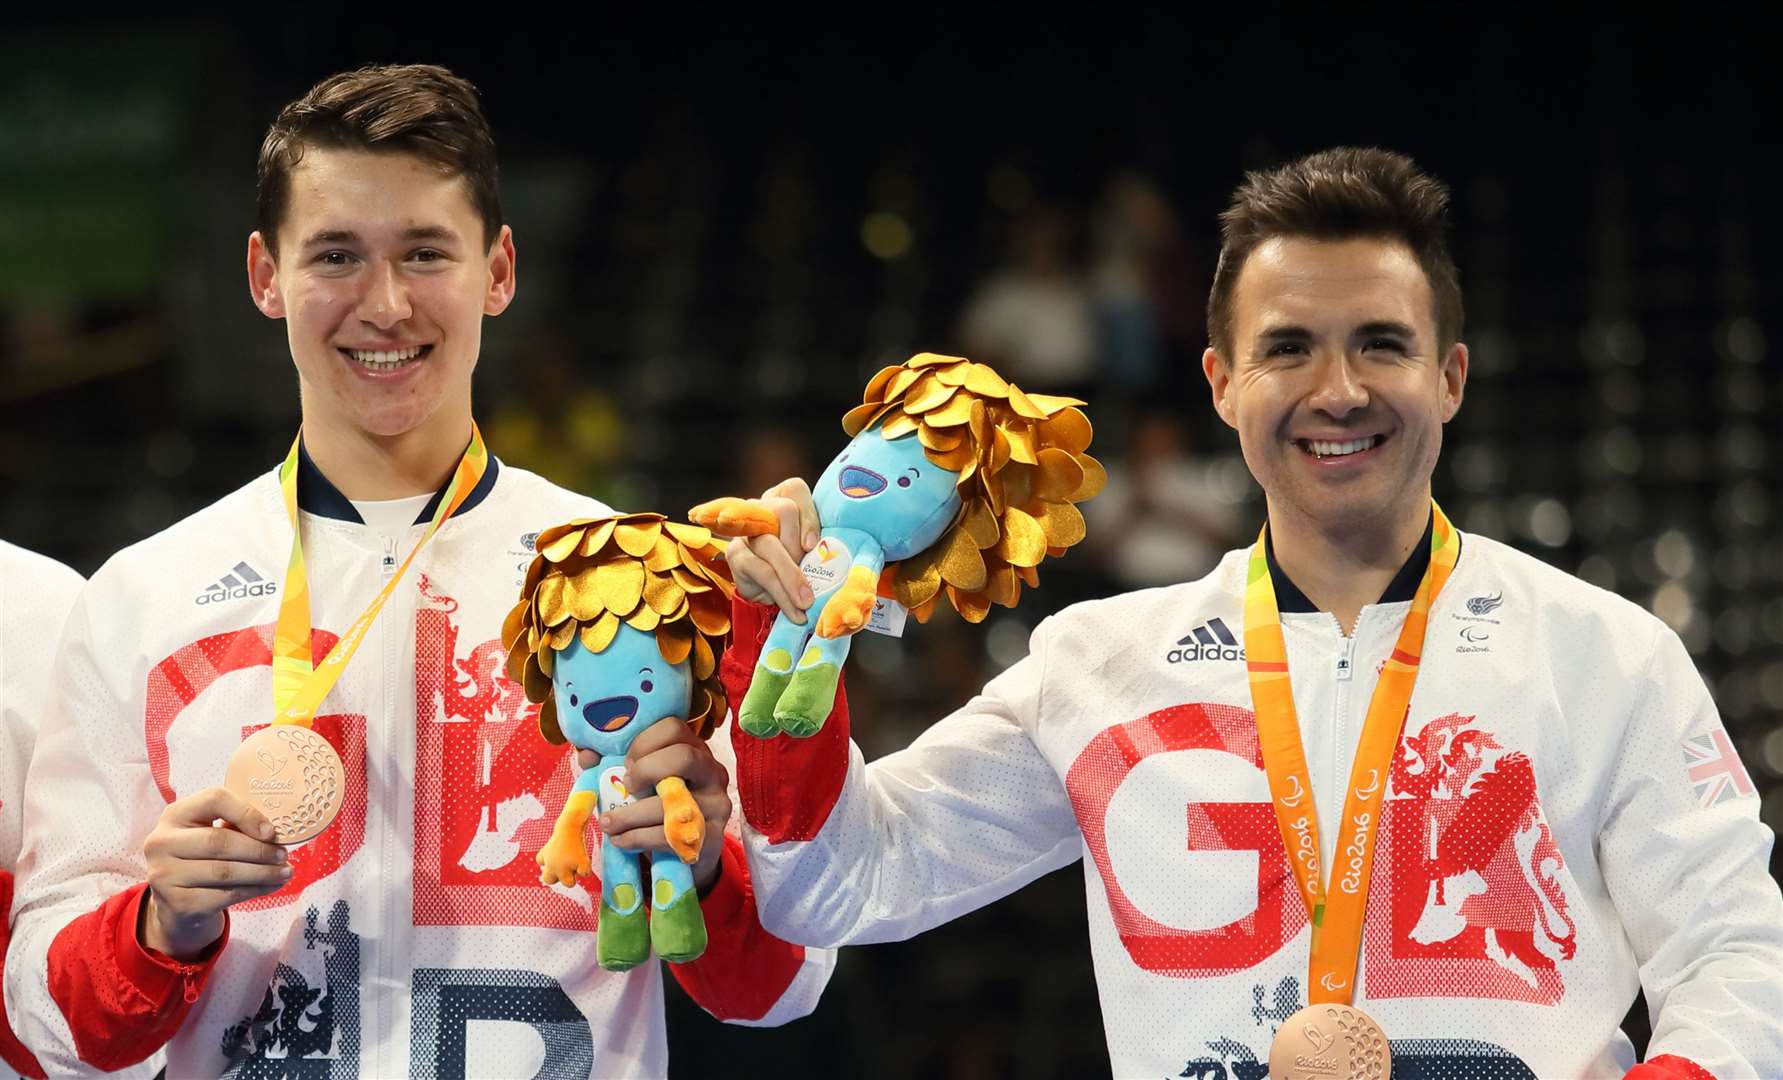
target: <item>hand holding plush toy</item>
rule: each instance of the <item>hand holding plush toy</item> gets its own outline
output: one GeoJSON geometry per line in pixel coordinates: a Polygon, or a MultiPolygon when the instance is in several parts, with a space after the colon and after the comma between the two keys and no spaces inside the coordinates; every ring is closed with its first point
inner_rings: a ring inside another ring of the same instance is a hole
{"type": "MultiPolygon", "coordinates": [[[[991,603],[1014,607],[1022,585],[1037,586],[1037,566],[1049,554],[1057,556],[1085,537],[1083,517],[1074,504],[1096,495],[1107,478],[1100,464],[1085,452],[1093,432],[1076,399],[1024,393],[988,367],[962,358],[925,353],[874,375],[860,405],[845,415],[842,428],[853,439],[821,475],[813,490],[822,536],[800,565],[816,596],[805,626],[777,616],[737,720],[752,735],[814,735],[828,715],[852,635],[866,625],[878,595],[890,595],[924,623],[943,594],[968,621],[982,621],[991,603]]],[[[723,498],[693,508],[689,518],[725,536],[756,536],[778,531],[773,513],[751,499],[723,498]]]]}
{"type": "MultiPolygon", "coordinates": [[[[547,845],[538,855],[542,883],[570,885],[592,870],[582,831],[597,805],[602,813],[633,800],[623,783],[625,757],[638,733],[666,717],[683,717],[703,740],[723,721],[727,707],[716,665],[730,627],[731,580],[707,529],[665,521],[659,514],[638,514],[566,523],[540,532],[519,602],[504,621],[502,640],[508,651],[508,673],[540,707],[539,728],[547,741],[596,752],[600,760],[579,775],[547,845]]],[[[597,958],[603,968],[623,971],[645,960],[651,947],[666,960],[685,963],[703,953],[707,939],[691,871],[704,841],[705,820],[682,778],[669,776],[655,787],[663,802],[665,831],[677,858],[651,857],[650,913],[646,921],[639,857],[603,839],[597,958]]]]}

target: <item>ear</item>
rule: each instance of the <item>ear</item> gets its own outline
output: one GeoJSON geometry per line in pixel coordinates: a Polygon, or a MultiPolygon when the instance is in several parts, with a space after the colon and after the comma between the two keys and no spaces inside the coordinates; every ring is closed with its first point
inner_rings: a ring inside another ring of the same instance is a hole
{"type": "Polygon", "coordinates": [[[1453,345],[1444,359],[1441,371],[1442,387],[1442,420],[1445,424],[1456,415],[1462,403],[1469,362],[1469,350],[1465,344],[1458,342],[1453,345]]]}
{"type": "Polygon", "coordinates": [[[267,317],[276,319],[284,317],[286,313],[282,296],[277,279],[277,261],[269,250],[261,233],[257,230],[249,235],[247,255],[247,273],[251,297],[257,308],[267,317]]]}
{"type": "Polygon", "coordinates": [[[1236,429],[1235,413],[1232,407],[1230,393],[1232,382],[1231,364],[1219,356],[1214,348],[1210,346],[1203,353],[1203,370],[1209,384],[1214,408],[1224,422],[1236,429]]]}
{"type": "Polygon", "coordinates": [[[510,227],[504,224],[496,241],[490,248],[488,259],[488,286],[486,290],[484,312],[490,316],[498,316],[505,311],[514,298],[516,286],[517,256],[510,227]]]}

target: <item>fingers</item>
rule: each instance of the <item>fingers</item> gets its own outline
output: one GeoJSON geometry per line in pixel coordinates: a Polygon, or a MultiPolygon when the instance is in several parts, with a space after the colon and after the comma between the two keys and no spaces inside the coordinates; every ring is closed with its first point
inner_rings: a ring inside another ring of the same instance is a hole
{"type": "Polygon", "coordinates": [[[585,771],[596,766],[600,760],[600,756],[596,751],[588,749],[579,749],[574,757],[579,771],[585,771]]]}
{"type": "Polygon", "coordinates": [[[658,783],[670,776],[680,777],[695,792],[710,790],[724,791],[728,783],[728,772],[713,754],[709,746],[680,719],[667,718],[649,726],[634,739],[626,757],[626,783],[632,791],[653,791],[658,783]]]}
{"type": "Polygon", "coordinates": [[[166,891],[190,893],[203,890],[219,893],[245,891],[250,895],[256,896],[276,890],[290,879],[293,870],[287,865],[267,865],[227,860],[187,860],[180,863],[177,882],[163,880],[166,891]]]}
{"type": "Polygon", "coordinates": [[[764,493],[763,501],[773,508],[780,521],[780,536],[789,548],[794,546],[795,537],[800,555],[816,546],[820,535],[821,524],[811,490],[804,480],[794,477],[781,482],[764,493]],[[796,518],[789,520],[785,507],[778,505],[780,499],[793,504],[792,509],[796,511],[796,518]]]}
{"type": "Polygon", "coordinates": [[[231,828],[200,825],[191,827],[157,830],[144,842],[145,855],[152,859],[159,857],[190,861],[215,860],[271,866],[287,864],[289,856],[284,847],[254,839],[231,828]]]}
{"type": "Polygon", "coordinates": [[[750,602],[775,604],[791,621],[803,625],[806,620],[805,612],[814,598],[804,576],[777,537],[760,537],[749,540],[733,540],[727,548],[726,559],[741,596],[750,602]]]}
{"type": "MultiPolygon", "coordinates": [[[[661,797],[651,796],[617,808],[602,815],[599,823],[608,840],[627,850],[667,849],[668,845],[663,829],[664,813],[661,797]]],[[[731,815],[732,804],[727,792],[693,792],[693,798],[707,824],[707,833],[722,832],[731,815]]]]}
{"type": "Polygon", "coordinates": [[[270,821],[238,795],[223,787],[218,786],[204,789],[170,804],[161,816],[161,824],[177,827],[209,826],[213,820],[221,819],[242,833],[269,841],[276,834],[270,821]]]}

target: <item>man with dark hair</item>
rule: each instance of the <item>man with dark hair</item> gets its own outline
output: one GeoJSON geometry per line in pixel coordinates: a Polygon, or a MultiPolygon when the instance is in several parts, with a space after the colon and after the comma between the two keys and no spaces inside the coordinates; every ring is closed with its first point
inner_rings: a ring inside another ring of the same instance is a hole
{"type": "MultiPolygon", "coordinates": [[[[1783,900],[1765,867],[1773,839],[1707,692],[1676,635],[1646,611],[1485,537],[1460,534],[1431,500],[1443,424],[1460,408],[1468,369],[1459,286],[1444,240],[1447,192],[1404,157],[1376,150],[1332,150],[1247,178],[1226,214],[1203,365],[1217,414],[1233,429],[1268,502],[1265,530],[1201,580],[1071,606],[1035,629],[1030,653],[906,749],[867,765],[850,743],[844,701],[815,738],[759,740],[733,728],[748,849],[765,926],[793,940],[830,946],[905,938],[988,903],[1050,870],[1084,859],[1092,950],[1116,1076],[1366,1076],[1423,1077],[1783,1077],[1783,900]],[[1646,1064],[1618,1027],[1640,988],[1654,1018],[1646,1064]]],[[[787,481],[764,498],[781,520],[780,535],[733,542],[728,555],[745,599],[774,603],[797,619],[811,599],[795,567],[818,523],[804,482],[787,481]]],[[[747,647],[775,609],[739,601],[735,640],[747,647]]],[[[756,659],[740,646],[724,662],[738,699],[756,659]]]]}
{"type": "MultiPolygon", "coordinates": [[[[612,511],[489,455],[472,419],[471,390],[484,317],[502,314],[516,295],[516,245],[500,211],[494,144],[472,86],[437,66],[375,67],[328,78],[278,116],[261,149],[259,227],[248,239],[247,276],[255,305],[285,325],[301,392],[302,430],[284,464],[179,524],[114,556],[79,595],[58,654],[53,702],[32,764],[7,1002],[20,1036],[51,1073],[131,1067],[165,1044],[171,1076],[662,1075],[667,1069],[660,967],[610,973],[595,964],[599,881],[543,887],[534,858],[573,779],[567,756],[540,738],[523,689],[505,679],[499,632],[541,527],[612,511]],[[269,820],[219,781],[244,736],[303,709],[295,703],[330,671],[343,672],[308,720],[341,757],[345,792],[333,825],[300,847],[275,844],[269,820]]],[[[811,1010],[833,958],[771,937],[757,923],[739,841],[724,830],[731,813],[726,750],[670,718],[638,735],[626,767],[633,791],[682,776],[707,820],[706,844],[692,870],[710,940],[703,957],[671,969],[693,998],[722,1020],[773,1025],[811,1010]]],[[[622,847],[664,849],[660,799],[639,800],[631,828],[610,832],[622,847]]]]}

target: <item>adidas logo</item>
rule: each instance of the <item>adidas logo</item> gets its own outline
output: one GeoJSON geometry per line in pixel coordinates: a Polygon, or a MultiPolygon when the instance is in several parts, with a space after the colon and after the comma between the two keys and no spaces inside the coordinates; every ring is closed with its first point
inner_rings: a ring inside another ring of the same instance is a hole
{"type": "Polygon", "coordinates": [[[266,580],[244,561],[237,564],[232,571],[205,589],[194,601],[197,605],[207,605],[233,599],[274,594],[277,590],[277,584],[266,580]]]}
{"type": "Polygon", "coordinates": [[[1217,617],[1196,628],[1176,643],[1177,647],[1167,653],[1167,660],[1172,663],[1203,661],[1240,661],[1245,659],[1245,652],[1224,622],[1217,617]]]}

